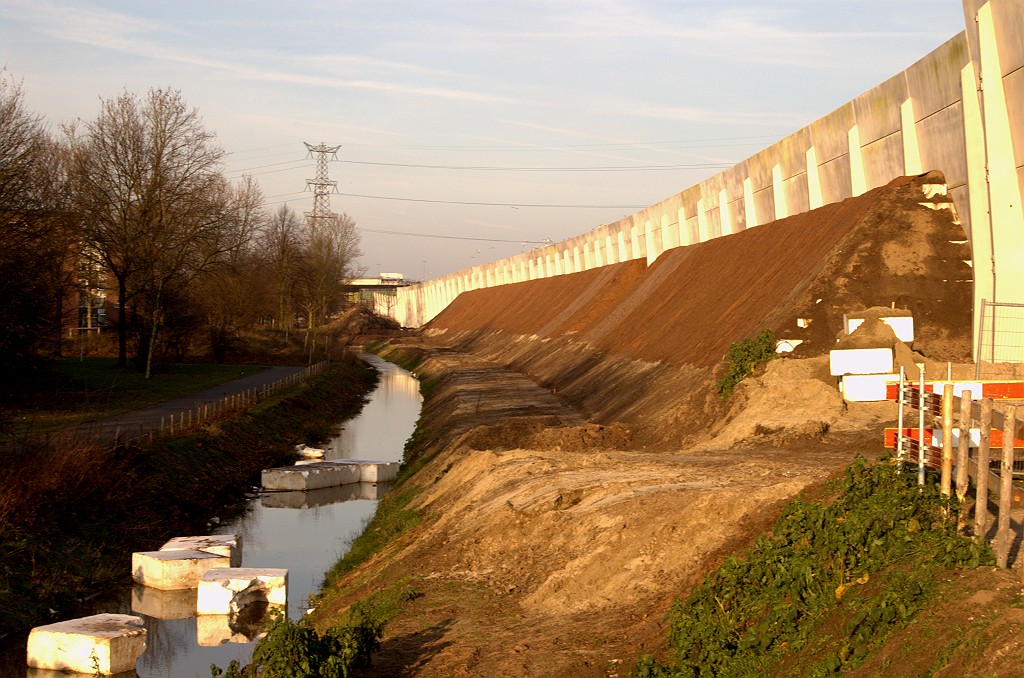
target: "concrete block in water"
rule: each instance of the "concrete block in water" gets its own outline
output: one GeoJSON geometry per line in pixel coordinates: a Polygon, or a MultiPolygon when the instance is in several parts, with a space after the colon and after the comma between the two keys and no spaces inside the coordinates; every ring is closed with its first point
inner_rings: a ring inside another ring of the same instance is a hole
{"type": "Polygon", "coordinates": [[[112,614],[100,614],[33,628],[30,632],[27,647],[28,667],[94,674],[98,671],[104,674],[120,673],[133,670],[138,659],[146,647],[146,631],[141,618],[130,615],[112,614]]]}
{"type": "Polygon", "coordinates": [[[177,537],[170,540],[160,547],[159,551],[188,550],[210,553],[230,557],[230,567],[240,567],[242,559],[242,535],[234,534],[232,535],[214,535],[177,537]]]}
{"type": "Polygon", "coordinates": [[[201,578],[209,569],[230,567],[231,560],[229,556],[191,550],[170,550],[166,551],[138,552],[132,554],[132,577],[136,583],[163,590],[171,590],[197,588],[201,578]]]}
{"type": "Polygon", "coordinates": [[[211,570],[204,574],[198,587],[197,611],[199,615],[215,615],[236,614],[252,603],[287,606],[287,590],[288,570],[279,568],[224,568],[211,570]]]}
{"type": "Polygon", "coordinates": [[[169,620],[187,619],[196,615],[197,589],[163,590],[141,585],[132,586],[132,611],[143,614],[156,619],[169,620]]]}
{"type": "Polygon", "coordinates": [[[841,376],[847,374],[887,374],[893,372],[894,354],[892,348],[865,348],[863,349],[834,349],[830,351],[830,371],[833,376],[841,376]]]}
{"type": "Polygon", "coordinates": [[[360,480],[360,470],[357,466],[327,462],[319,462],[297,466],[273,468],[263,470],[261,483],[264,490],[271,491],[311,490],[357,482],[360,480]]]}
{"type": "Polygon", "coordinates": [[[359,481],[362,482],[372,483],[393,481],[396,477],[400,466],[400,462],[388,462],[369,460],[341,459],[343,460],[334,460],[326,463],[354,465],[358,467],[360,471],[359,481]]]}

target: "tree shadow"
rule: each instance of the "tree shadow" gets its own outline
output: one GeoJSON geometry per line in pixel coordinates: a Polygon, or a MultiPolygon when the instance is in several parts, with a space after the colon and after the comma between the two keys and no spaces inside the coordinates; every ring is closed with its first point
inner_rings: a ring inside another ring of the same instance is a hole
{"type": "Polygon", "coordinates": [[[454,624],[454,620],[450,618],[428,628],[391,638],[382,642],[381,650],[373,655],[372,664],[368,667],[357,670],[352,674],[357,678],[398,678],[415,675],[421,670],[430,659],[452,645],[445,637],[454,624]]]}

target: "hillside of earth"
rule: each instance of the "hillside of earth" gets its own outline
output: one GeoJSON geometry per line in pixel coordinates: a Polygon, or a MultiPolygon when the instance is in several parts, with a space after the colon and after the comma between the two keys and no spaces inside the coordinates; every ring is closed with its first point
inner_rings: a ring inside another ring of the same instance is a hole
{"type": "MultiPolygon", "coordinates": [[[[365,676],[626,676],[645,653],[663,661],[670,656],[666,617],[674,601],[687,598],[706,575],[769,531],[793,497],[830,498],[829,483],[859,456],[873,461],[883,454],[882,428],[897,419],[894,403],[844,403],[828,370],[828,354],[843,326],[843,314],[894,308],[914,314],[916,337],[910,346],[890,337],[901,363],[970,374],[971,272],[965,237],[948,202],[925,193],[941,176],[904,177],[855,199],[662,255],[652,266],[632,261],[586,272],[463,294],[416,336],[390,340],[376,350],[414,370],[422,380],[425,403],[418,429],[406,452],[406,476],[366,530],[386,544],[362,562],[343,560],[331,575],[311,620],[321,629],[332,625],[355,600],[403,586],[416,592],[387,626],[381,649],[365,676]],[[791,354],[767,363],[724,400],[716,390],[730,345],[768,328],[779,339],[802,340],[791,354]]],[[[969,660],[981,670],[1002,655],[1021,659],[1016,616],[1006,611],[1021,603],[1010,573],[988,569],[933,572],[937,582],[950,580],[935,603],[909,621],[925,628],[896,635],[863,663],[886,675],[921,675],[916,648],[942,649],[940,668],[969,660]],[[972,617],[974,637],[949,640],[943,620],[954,609],[972,617]]]]}

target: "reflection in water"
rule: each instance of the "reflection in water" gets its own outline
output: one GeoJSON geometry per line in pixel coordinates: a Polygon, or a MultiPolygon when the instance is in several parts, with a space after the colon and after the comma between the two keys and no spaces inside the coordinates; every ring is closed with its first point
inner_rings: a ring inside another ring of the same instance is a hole
{"type": "Polygon", "coordinates": [[[391,483],[380,483],[360,482],[306,491],[285,491],[265,492],[260,495],[260,505],[265,508],[277,508],[304,509],[324,506],[340,502],[361,499],[376,500],[382,498],[387,492],[390,487],[391,483]]]}
{"type": "MultiPolygon", "coordinates": [[[[242,566],[284,568],[289,569],[288,614],[293,620],[303,616],[309,595],[319,590],[324,573],[340,558],[374,513],[377,499],[387,488],[386,484],[359,483],[325,490],[338,490],[335,496],[319,491],[298,498],[291,493],[268,493],[253,501],[240,519],[220,526],[219,534],[241,534],[243,543],[242,566]]],[[[251,655],[253,642],[245,642],[227,617],[195,616],[195,600],[180,600],[169,592],[147,590],[137,591],[96,611],[132,613],[142,616],[147,630],[147,649],[136,666],[139,678],[186,678],[210,676],[210,663],[225,668],[232,659],[246,664],[251,655]]],[[[419,383],[407,372],[374,356],[363,356],[380,372],[380,382],[359,416],[344,424],[343,434],[328,445],[327,457],[401,462],[405,442],[413,432],[420,408],[419,383]]],[[[5,673],[6,665],[0,667],[0,674],[18,677],[32,674],[33,678],[67,678],[68,674],[53,672],[26,674],[24,644],[20,651],[21,663],[5,673]]]]}
{"type": "Polygon", "coordinates": [[[367,356],[368,360],[377,368],[380,374],[380,384],[371,401],[367,403],[358,417],[344,424],[340,435],[325,445],[325,459],[351,459],[393,461],[401,461],[405,442],[411,434],[419,415],[421,400],[418,381],[407,372],[373,356],[367,356]],[[403,431],[400,435],[393,435],[387,430],[394,426],[402,427],[403,431]]]}
{"type": "Polygon", "coordinates": [[[196,615],[198,593],[198,589],[176,590],[162,590],[146,586],[136,585],[132,587],[132,612],[143,614],[157,619],[168,620],[185,619],[196,615]]]}

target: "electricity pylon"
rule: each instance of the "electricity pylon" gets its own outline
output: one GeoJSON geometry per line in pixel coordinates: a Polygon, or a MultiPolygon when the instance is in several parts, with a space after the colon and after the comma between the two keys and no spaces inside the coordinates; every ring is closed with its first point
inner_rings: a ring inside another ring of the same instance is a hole
{"type": "Polygon", "coordinates": [[[307,188],[311,188],[314,193],[313,210],[304,215],[315,225],[320,219],[327,219],[332,216],[329,197],[331,192],[337,192],[337,182],[329,180],[328,163],[330,159],[337,160],[337,151],[342,145],[328,147],[322,142],[316,147],[304,141],[311,158],[316,153],[317,166],[316,179],[307,179],[307,188]]]}

